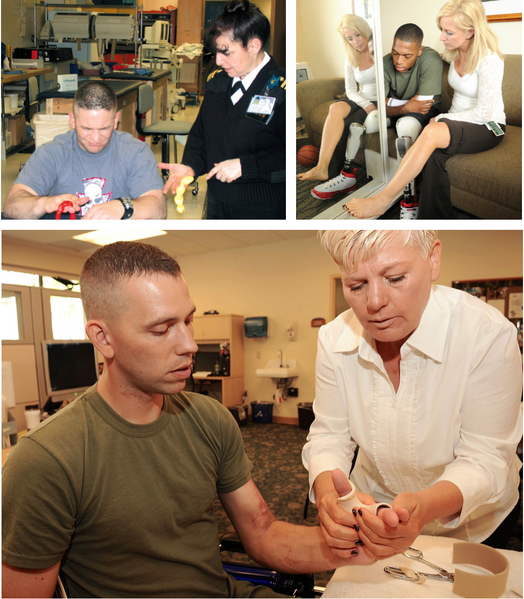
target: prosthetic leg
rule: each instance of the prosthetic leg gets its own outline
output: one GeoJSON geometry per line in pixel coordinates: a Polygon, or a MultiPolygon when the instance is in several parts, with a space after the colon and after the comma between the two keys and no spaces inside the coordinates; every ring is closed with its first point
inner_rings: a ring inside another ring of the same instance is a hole
{"type": "MultiPolygon", "coordinates": [[[[400,163],[411,146],[415,141],[422,130],[422,126],[418,120],[413,117],[407,116],[399,119],[396,124],[396,131],[399,136],[396,140],[396,144],[397,156],[400,163]]],[[[410,181],[404,189],[403,196],[400,206],[400,219],[413,220],[417,219],[418,209],[418,201],[415,196],[415,181],[410,181]]]]}
{"type": "Polygon", "coordinates": [[[361,136],[365,133],[371,133],[378,132],[378,111],[373,111],[367,117],[364,124],[356,123],[351,123],[346,149],[344,165],[339,175],[313,188],[311,193],[313,197],[324,200],[328,200],[340,193],[349,193],[356,185],[357,168],[351,168],[351,162],[355,157],[359,149],[361,136]]]}

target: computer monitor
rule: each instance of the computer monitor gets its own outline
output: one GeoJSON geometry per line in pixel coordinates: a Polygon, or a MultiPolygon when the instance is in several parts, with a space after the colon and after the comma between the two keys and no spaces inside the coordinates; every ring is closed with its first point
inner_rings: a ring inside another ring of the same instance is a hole
{"type": "Polygon", "coordinates": [[[198,351],[194,357],[194,363],[193,372],[215,372],[215,366],[219,360],[220,346],[215,344],[201,344],[198,351]]]}
{"type": "Polygon", "coordinates": [[[83,392],[97,382],[98,376],[98,368],[95,348],[90,341],[42,341],[43,349],[46,391],[49,396],[62,395],[83,392]]]}
{"type": "Polygon", "coordinates": [[[144,27],[144,38],[146,43],[154,43],[158,44],[169,43],[169,37],[170,33],[169,26],[169,22],[157,20],[152,26],[144,27]]]}

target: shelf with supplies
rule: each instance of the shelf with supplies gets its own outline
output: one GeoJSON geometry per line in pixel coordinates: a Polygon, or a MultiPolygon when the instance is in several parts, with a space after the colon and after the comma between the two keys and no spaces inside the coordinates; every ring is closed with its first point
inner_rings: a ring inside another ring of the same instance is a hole
{"type": "Polygon", "coordinates": [[[201,316],[195,316],[193,321],[194,337],[199,349],[195,357],[195,363],[193,377],[193,391],[205,393],[221,402],[224,406],[228,407],[241,404],[244,391],[244,318],[238,315],[209,314],[201,316]]]}
{"type": "MultiPolygon", "coordinates": [[[[112,44],[111,54],[114,54],[116,42],[126,42],[134,45],[134,65],[138,66],[141,62],[139,49],[142,41],[143,4],[69,4],[54,2],[45,2],[34,0],[34,26],[33,43],[36,50],[40,42],[66,43],[75,42],[79,45],[85,43],[94,43],[98,45],[102,43],[112,44]],[[44,9],[44,25],[38,35],[37,31],[37,9],[44,9]],[[49,11],[55,13],[53,25],[49,19],[49,11]],[[60,12],[60,27],[57,28],[56,18],[60,12]],[[132,17],[132,22],[127,22],[126,16],[132,17]],[[118,20],[119,15],[124,18],[118,20]]],[[[103,48],[99,48],[99,53],[104,52],[103,48]]]]}

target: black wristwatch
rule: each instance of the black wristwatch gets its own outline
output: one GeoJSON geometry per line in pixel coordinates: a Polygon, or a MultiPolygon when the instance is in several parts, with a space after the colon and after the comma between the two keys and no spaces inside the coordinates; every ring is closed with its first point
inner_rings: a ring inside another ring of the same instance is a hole
{"type": "Polygon", "coordinates": [[[122,217],[121,216],[121,220],[128,219],[133,215],[134,209],[132,201],[130,198],[122,197],[118,198],[114,198],[117,200],[121,202],[124,208],[124,213],[122,217]]]}

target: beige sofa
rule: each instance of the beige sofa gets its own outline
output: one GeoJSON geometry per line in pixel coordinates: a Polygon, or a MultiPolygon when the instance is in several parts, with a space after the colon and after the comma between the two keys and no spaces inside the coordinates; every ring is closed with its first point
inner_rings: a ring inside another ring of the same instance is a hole
{"type": "MultiPolygon", "coordinates": [[[[451,186],[451,198],[454,206],[480,218],[487,219],[521,219],[522,205],[522,55],[506,55],[503,85],[503,95],[507,124],[506,135],[497,147],[482,153],[469,155],[459,154],[450,158],[447,163],[451,186]]],[[[344,94],[344,78],[310,80],[297,85],[297,102],[308,136],[314,145],[320,147],[323,125],[335,96],[344,94]]],[[[363,149],[380,152],[379,134],[361,136],[361,149],[354,160],[359,164],[365,165],[363,149]]],[[[445,63],[443,74],[442,97],[442,108],[444,112],[450,108],[453,91],[449,88],[447,77],[449,66],[445,63]]],[[[343,164],[347,135],[346,131],[335,151],[335,164],[343,164]]],[[[396,161],[395,136],[394,129],[388,129],[388,155],[396,161]]],[[[333,177],[338,172],[330,172],[333,177]]]]}

